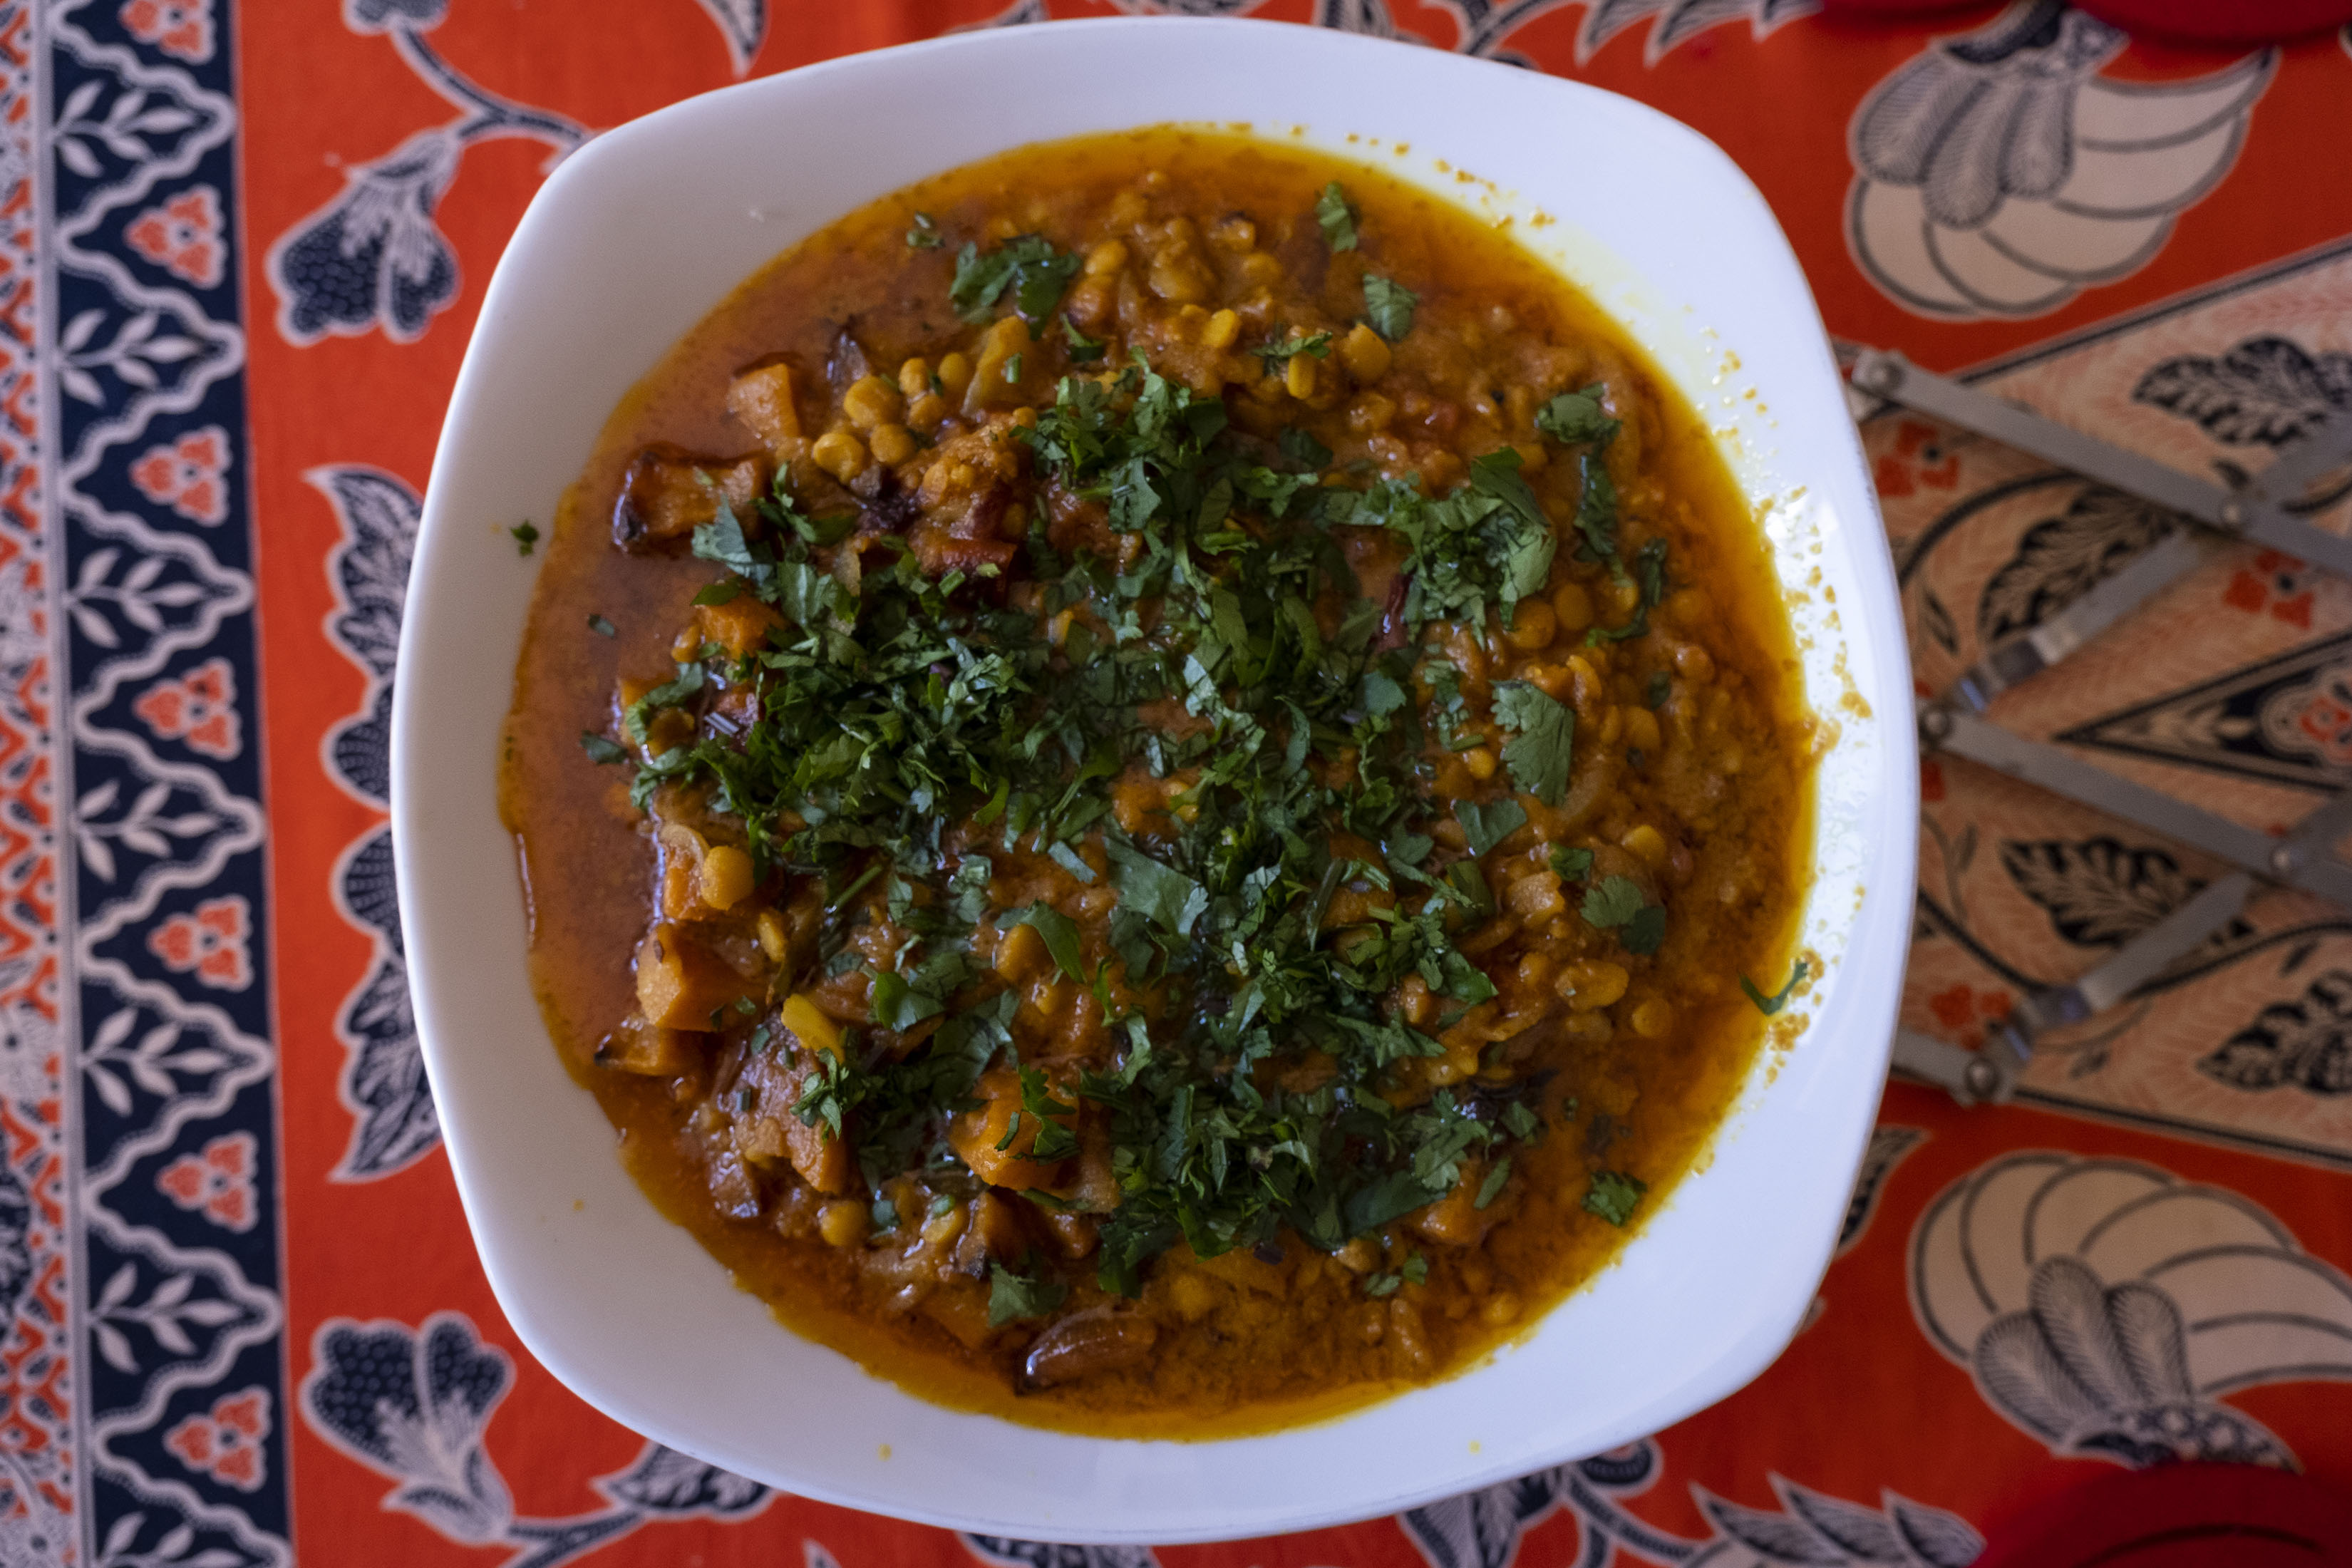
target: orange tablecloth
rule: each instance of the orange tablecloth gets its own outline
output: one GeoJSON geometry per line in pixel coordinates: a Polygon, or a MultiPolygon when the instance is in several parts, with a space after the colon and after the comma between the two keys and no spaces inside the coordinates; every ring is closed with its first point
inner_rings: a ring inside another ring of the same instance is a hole
{"type": "MultiPolygon", "coordinates": [[[[1284,1540],[1145,1552],[971,1540],[813,1504],[708,1469],[593,1415],[520,1352],[482,1281],[441,1155],[408,1016],[384,824],[384,715],[409,542],[443,405],[494,257],[550,164],[597,130],[733,79],[962,26],[1103,12],[1084,0],[0,0],[0,1562],[120,1565],[998,1563],[1103,1564],[1897,1563],[1958,1568],[2019,1510],[2102,1473],[2191,1457],[2285,1465],[2352,1485],[2352,916],[2279,892],[2118,1009],[2058,1039],[2011,1107],[1961,1111],[1931,1089],[1895,1087],[1814,1317],[1770,1372],[1727,1403],[1640,1445],[1409,1514],[1284,1540]]],[[[1882,26],[1819,16],[1815,0],[1133,0],[1120,9],[1244,13],[1422,39],[1599,83],[1683,117],[1729,149],[1780,214],[1837,335],[1975,372],[2053,416],[2207,476],[2250,472],[2352,398],[2352,38],[2319,37],[2259,54],[2193,52],[2131,39],[2052,0],[1882,26]]],[[[2060,673],[2005,698],[2000,721],[2267,828],[2352,781],[2352,585],[2250,547],[2224,552],[2060,673]]],[[[2191,894],[2213,868],[2137,829],[1955,763],[1932,767],[1908,1024],[1969,1044],[2024,989],[2078,972],[2191,894]]],[[[1867,426],[1925,681],[1941,686],[1986,639],[2031,626],[2150,542],[2165,518],[2012,453],[1894,414],[1867,426]]]]}

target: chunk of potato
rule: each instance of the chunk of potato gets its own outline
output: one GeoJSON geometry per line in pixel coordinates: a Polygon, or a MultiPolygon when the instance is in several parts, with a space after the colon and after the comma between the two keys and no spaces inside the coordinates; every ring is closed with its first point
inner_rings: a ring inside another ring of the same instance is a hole
{"type": "Polygon", "coordinates": [[[642,551],[690,534],[693,529],[714,521],[722,495],[740,518],[768,488],[774,471],[773,460],[764,452],[730,459],[700,458],[666,443],[656,443],[642,450],[627,470],[614,514],[614,541],[623,550],[642,551]]]}
{"type": "MultiPolygon", "coordinates": [[[[982,1075],[973,1092],[983,1102],[979,1108],[960,1113],[950,1125],[950,1142],[956,1153],[982,1180],[992,1185],[1017,1190],[1055,1187],[1059,1183],[1068,1161],[1042,1162],[1030,1157],[1039,1131],[1038,1120],[1024,1110],[1020,1076],[1010,1068],[998,1068],[982,1075]]],[[[1075,1125],[1075,1113],[1052,1119],[1065,1126],[1075,1125]]],[[[1062,1103],[1073,1103],[1066,1096],[1055,1095],[1062,1103]]]]}
{"type": "Polygon", "coordinates": [[[640,1013],[630,1013],[602,1043],[595,1058],[602,1066],[641,1076],[669,1077],[688,1071],[695,1060],[695,1037],[683,1030],[654,1026],[640,1013]]]}
{"type": "Polygon", "coordinates": [[[787,459],[803,436],[794,400],[793,377],[790,364],[780,360],[754,365],[738,374],[730,384],[726,402],[730,413],[765,444],[778,462],[787,459]]]}
{"type": "Polygon", "coordinates": [[[639,944],[635,957],[635,987],[641,1012],[650,1025],[665,1029],[709,1031],[715,1026],[714,1018],[749,994],[752,987],[719,958],[683,935],[679,927],[665,921],[655,925],[639,944]]]}
{"type": "Polygon", "coordinates": [[[698,641],[719,644],[730,658],[740,658],[767,648],[769,633],[785,624],[780,614],[751,593],[740,592],[722,605],[697,604],[694,614],[698,641]]]}
{"type": "Polygon", "coordinates": [[[1475,1198],[1486,1173],[1482,1161],[1465,1161],[1457,1183],[1446,1195],[1419,1211],[1410,1220],[1412,1228],[1427,1240],[1443,1245],[1464,1247],[1477,1247],[1501,1209],[1497,1205],[1482,1211],[1475,1206],[1475,1198]]]}

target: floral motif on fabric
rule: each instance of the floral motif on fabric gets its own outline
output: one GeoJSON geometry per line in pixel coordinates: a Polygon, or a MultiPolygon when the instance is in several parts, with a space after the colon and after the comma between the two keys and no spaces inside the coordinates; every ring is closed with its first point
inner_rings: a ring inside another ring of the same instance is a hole
{"type": "Polygon", "coordinates": [[[135,252],[182,279],[205,289],[218,285],[224,275],[226,251],[222,233],[223,218],[217,193],[209,185],[196,185],[142,212],[125,228],[125,238],[135,252]]]}
{"type": "Polygon", "coordinates": [[[253,1134],[242,1131],[209,1140],[200,1152],[184,1153],[171,1163],[157,1178],[156,1187],[183,1210],[199,1211],[226,1228],[240,1233],[251,1230],[257,1218],[254,1191],[258,1146],[253,1134]]]}
{"type": "Polygon", "coordinates": [[[220,524],[228,516],[228,492],[226,477],[232,458],[228,433],[219,426],[208,426],[183,435],[172,443],[150,447],[131,466],[130,477],[142,494],[186,519],[207,526],[220,524]]]}
{"type": "Polygon", "coordinates": [[[234,759],[241,752],[241,721],[236,706],[236,691],[233,668],[225,658],[214,658],[180,676],[157,681],[134,701],[131,710],[161,738],[180,741],[196,752],[224,761],[234,759]]]}
{"type": "Polygon", "coordinates": [[[193,912],[176,913],[160,923],[148,936],[148,948],[174,973],[194,973],[199,983],[213,989],[244,990],[252,980],[247,943],[251,921],[247,900],[234,895],[201,902],[193,912]]]}

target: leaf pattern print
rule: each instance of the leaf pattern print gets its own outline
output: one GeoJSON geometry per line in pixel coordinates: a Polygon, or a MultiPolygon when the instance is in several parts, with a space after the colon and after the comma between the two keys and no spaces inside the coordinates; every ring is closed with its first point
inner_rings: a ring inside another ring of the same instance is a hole
{"type": "Polygon", "coordinates": [[[2200,890],[2205,883],[2184,874],[2169,852],[2152,848],[2132,849],[2113,837],[2104,836],[2080,841],[2005,842],[2000,849],[2002,865],[2021,890],[2048,911],[2054,929],[2069,942],[2081,946],[2116,946],[2153,926],[2200,890]]]}
{"type": "Polygon", "coordinates": [[[2340,410],[2352,406],[2352,353],[2311,353],[2287,338],[2267,334],[2244,340],[2220,356],[2185,355],[2164,360],[2145,374],[2132,391],[2133,399],[2195,421],[2215,440],[2226,445],[2281,447],[2340,410]]]}
{"type": "Polygon", "coordinates": [[[1990,580],[1979,605],[1979,635],[1988,645],[2039,626],[2121,569],[2182,524],[2178,513],[2104,485],[2085,485],[2061,515],[2038,521],[2025,531],[2012,557],[1990,580]]]}
{"type": "Polygon", "coordinates": [[[2322,1098],[2352,1095],[2352,972],[2332,967],[2313,980],[2301,998],[2263,1007],[2254,1020],[2195,1063],[2200,1073],[2233,1089],[2253,1093],[2291,1087],[2322,1098]]]}

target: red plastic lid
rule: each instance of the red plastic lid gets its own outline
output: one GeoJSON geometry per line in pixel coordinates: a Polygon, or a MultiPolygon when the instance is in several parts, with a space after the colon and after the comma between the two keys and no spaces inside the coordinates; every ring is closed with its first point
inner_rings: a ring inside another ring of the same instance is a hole
{"type": "Polygon", "coordinates": [[[2074,0],[2081,9],[2133,35],[2207,44],[2254,47],[2282,42],[2352,21],[2352,0],[2074,0]]]}
{"type": "Polygon", "coordinates": [[[2352,1564],[2352,1500],[2304,1476],[2251,1465],[2176,1464],[2110,1475],[2044,1502],[1996,1533],[1972,1568],[2338,1568],[2352,1564]]]}
{"type": "MultiPolygon", "coordinates": [[[[2079,8],[2137,37],[2213,46],[2260,47],[2300,37],[2352,21],[2352,0],[2074,0],[2079,8]]],[[[1824,8],[1834,15],[1896,18],[1923,16],[1970,7],[1986,8],[1982,0],[1823,0],[1824,8]]]]}

